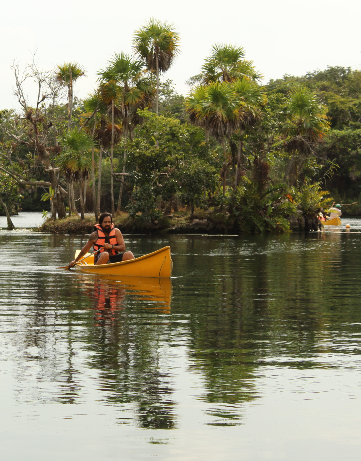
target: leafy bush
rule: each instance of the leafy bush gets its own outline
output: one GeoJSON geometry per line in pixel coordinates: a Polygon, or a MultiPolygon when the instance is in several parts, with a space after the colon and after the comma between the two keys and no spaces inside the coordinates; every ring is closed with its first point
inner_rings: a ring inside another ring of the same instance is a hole
{"type": "Polygon", "coordinates": [[[332,198],[328,197],[329,193],[328,191],[322,191],[320,183],[316,183],[312,184],[306,181],[302,186],[297,189],[292,188],[292,194],[294,202],[297,204],[297,208],[302,211],[303,217],[314,217],[320,210],[324,208],[328,208],[331,204],[332,198]]]}
{"type": "Polygon", "coordinates": [[[138,227],[145,227],[153,223],[161,218],[162,212],[157,208],[156,203],[156,195],[153,189],[150,185],[143,185],[133,192],[132,198],[127,206],[127,210],[130,216],[138,227]]]}

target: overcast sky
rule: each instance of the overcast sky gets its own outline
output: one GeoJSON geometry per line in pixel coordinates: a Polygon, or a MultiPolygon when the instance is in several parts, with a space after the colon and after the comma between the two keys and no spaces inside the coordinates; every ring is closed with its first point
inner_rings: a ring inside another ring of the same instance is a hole
{"type": "Polygon", "coordinates": [[[1,65],[0,108],[17,108],[14,92],[14,79],[10,67],[14,60],[23,68],[31,60],[35,52],[38,66],[45,70],[66,62],[77,62],[85,68],[87,76],[80,79],[76,85],[75,94],[82,99],[95,89],[98,70],[103,68],[115,52],[131,53],[133,32],[145,24],[151,17],[173,24],[181,37],[181,53],[165,76],[173,80],[179,93],[187,94],[188,86],[184,83],[189,77],[198,73],[205,57],[209,55],[212,45],[222,43],[245,47],[246,58],[252,60],[257,69],[264,75],[264,81],[281,77],[285,74],[302,75],[309,71],[324,69],[328,66],[342,66],[361,69],[360,19],[361,15],[361,2],[354,0],[305,0],[301,1],[291,0],[206,0],[141,0],[133,1],[111,0],[105,1],[85,0],[62,0],[58,2],[45,0],[2,1],[0,37],[2,54],[1,65]]]}

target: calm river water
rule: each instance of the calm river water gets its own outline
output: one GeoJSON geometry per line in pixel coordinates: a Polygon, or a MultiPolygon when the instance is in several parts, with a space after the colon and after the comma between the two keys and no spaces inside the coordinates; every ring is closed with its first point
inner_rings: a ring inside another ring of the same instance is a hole
{"type": "Polygon", "coordinates": [[[28,231],[0,231],[2,262],[0,269],[0,454],[3,461],[54,461],[145,460],[240,460],[251,461],[357,460],[361,447],[361,271],[361,220],[349,219],[351,232],[344,231],[268,236],[125,236],[128,248],[138,256],[171,244],[174,272],[171,280],[123,280],[86,275],[56,268],[72,260],[74,251],[86,242],[86,236],[39,235],[28,231]]]}

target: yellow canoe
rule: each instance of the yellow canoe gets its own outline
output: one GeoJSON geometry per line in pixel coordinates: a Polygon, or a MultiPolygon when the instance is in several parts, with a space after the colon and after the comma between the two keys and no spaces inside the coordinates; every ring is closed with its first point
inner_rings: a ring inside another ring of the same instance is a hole
{"type": "Polygon", "coordinates": [[[339,218],[334,218],[329,220],[323,221],[321,221],[322,225],[325,226],[331,226],[329,225],[336,226],[341,226],[341,219],[339,218]]]}
{"type": "MultiPolygon", "coordinates": [[[[79,261],[76,265],[82,271],[89,273],[93,273],[101,275],[106,275],[129,276],[167,278],[171,277],[173,263],[171,257],[170,246],[167,246],[156,251],[131,260],[125,261],[118,263],[113,263],[98,265],[94,265],[94,255],[90,254],[79,261]]],[[[78,255],[80,250],[77,250],[75,257],[78,255]]]]}

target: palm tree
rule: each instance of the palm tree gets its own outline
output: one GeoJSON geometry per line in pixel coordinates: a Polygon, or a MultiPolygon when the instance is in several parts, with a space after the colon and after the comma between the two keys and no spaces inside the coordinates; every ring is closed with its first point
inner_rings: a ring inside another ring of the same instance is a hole
{"type": "Polygon", "coordinates": [[[91,157],[90,152],[94,144],[93,139],[83,131],[79,131],[74,129],[67,132],[67,133],[62,140],[63,152],[58,157],[58,163],[61,168],[73,182],[75,180],[80,182],[79,193],[81,212],[81,219],[84,219],[85,207],[85,187],[84,183],[88,176],[91,168],[91,157]]]}
{"type": "Polygon", "coordinates": [[[239,144],[238,145],[235,173],[234,189],[236,189],[238,185],[238,178],[241,167],[243,146],[243,133],[246,128],[254,125],[258,121],[261,116],[261,105],[266,101],[261,87],[256,83],[246,78],[242,78],[235,81],[232,85],[233,90],[237,99],[238,109],[239,144]]]}
{"type": "Polygon", "coordinates": [[[112,141],[112,137],[114,143],[118,143],[121,138],[122,132],[121,126],[117,125],[112,126],[112,124],[108,122],[107,117],[102,113],[100,119],[97,123],[95,130],[95,139],[99,145],[99,157],[98,180],[98,192],[97,209],[97,213],[100,214],[101,185],[102,163],[102,153],[111,147],[112,141]]]}
{"type": "MultiPolygon", "coordinates": [[[[138,109],[143,110],[151,107],[154,97],[154,88],[150,80],[146,78],[142,78],[135,82],[135,85],[127,91],[123,90],[122,95],[121,116],[123,123],[124,131],[128,134],[130,141],[132,141],[134,128],[141,123],[142,119],[138,113],[138,109]]],[[[124,185],[126,165],[127,155],[127,150],[124,148],[123,167],[117,207],[117,213],[119,213],[121,208],[121,203],[124,185]]]]}
{"type": "Polygon", "coordinates": [[[156,73],[156,113],[158,116],[159,98],[159,74],[168,70],[179,51],[179,35],[170,24],[164,23],[154,19],[151,19],[146,25],[135,32],[133,43],[134,48],[138,56],[145,61],[148,69],[156,73]]]}
{"type": "MultiPolygon", "coordinates": [[[[153,93],[153,89],[149,80],[142,75],[143,63],[133,58],[125,53],[117,54],[109,61],[108,66],[105,70],[99,72],[99,76],[103,82],[107,82],[104,88],[108,90],[102,94],[104,94],[103,100],[109,99],[109,86],[112,85],[112,93],[114,97],[111,99],[112,109],[112,127],[114,127],[114,120],[115,102],[117,100],[117,116],[122,122],[123,131],[132,141],[132,133],[136,125],[140,122],[140,118],[137,114],[137,109],[143,109],[151,105],[153,93]]],[[[117,212],[120,212],[121,201],[124,183],[124,179],[126,159],[126,151],[124,151],[124,155],[123,172],[119,194],[117,212]]],[[[111,159],[113,150],[114,138],[113,134],[111,146],[111,159]]],[[[114,212],[114,197],[112,200],[112,212],[114,212]]],[[[114,132],[114,128],[112,128],[112,133],[114,132]]],[[[114,174],[112,169],[112,178],[114,174]]],[[[113,188],[111,179],[111,188],[113,188]]]]}
{"type": "Polygon", "coordinates": [[[284,145],[287,152],[291,153],[291,157],[285,174],[285,178],[290,183],[297,183],[298,179],[298,173],[306,160],[308,154],[312,153],[315,146],[322,141],[330,126],[326,114],[326,107],[320,104],[317,100],[315,95],[306,87],[301,87],[292,90],[289,95],[287,107],[288,111],[288,121],[284,131],[284,145]]]}
{"type": "Polygon", "coordinates": [[[226,184],[227,164],[226,139],[230,137],[238,125],[238,112],[237,101],[231,84],[226,82],[220,83],[216,82],[204,87],[200,86],[194,90],[186,101],[186,109],[190,116],[191,123],[202,127],[222,143],[224,159],[224,164],[222,172],[223,182],[223,195],[225,195],[226,184]]]}
{"type": "Polygon", "coordinates": [[[134,59],[128,55],[122,53],[120,54],[115,54],[113,58],[109,61],[108,66],[105,70],[99,72],[98,74],[103,82],[115,82],[118,89],[118,115],[122,122],[124,132],[129,134],[130,138],[134,127],[131,119],[138,108],[144,109],[144,105],[138,103],[143,100],[146,93],[150,94],[149,86],[149,81],[142,76],[143,62],[134,59]],[[148,87],[146,92],[146,85],[148,87]]]}
{"type": "Polygon", "coordinates": [[[202,66],[203,82],[205,84],[217,81],[226,81],[230,82],[236,79],[244,77],[254,81],[260,79],[261,75],[254,68],[252,61],[247,61],[244,59],[245,55],[245,51],[243,47],[237,47],[230,45],[214,45],[210,56],[206,58],[204,65],[202,66]]]}
{"type": "Polygon", "coordinates": [[[201,73],[191,78],[188,83],[192,85],[197,84],[207,85],[213,82],[231,82],[240,79],[245,78],[252,81],[258,81],[263,77],[255,68],[252,61],[245,60],[245,51],[243,47],[237,47],[230,45],[219,45],[217,44],[212,47],[211,55],[206,58],[202,68],[201,73]]]}
{"type": "MultiPolygon", "coordinates": [[[[102,101],[100,96],[99,91],[97,91],[84,100],[84,108],[86,111],[88,116],[86,121],[83,123],[82,128],[84,128],[88,120],[94,117],[93,127],[91,131],[91,136],[93,140],[95,136],[95,132],[97,125],[97,114],[100,113],[105,114],[107,107],[102,101]]],[[[96,222],[98,219],[98,200],[96,192],[95,171],[95,148],[93,144],[92,151],[92,167],[91,171],[92,183],[93,202],[93,206],[96,222]]],[[[101,163],[98,172],[98,181],[101,185],[101,163]]],[[[99,195],[99,201],[100,199],[100,193],[99,195]]],[[[102,147],[100,146],[100,151],[102,147]]]]}
{"type": "Polygon", "coordinates": [[[115,79],[113,75],[109,73],[107,76],[108,80],[104,77],[105,72],[101,75],[103,75],[103,81],[99,88],[102,101],[106,104],[111,107],[111,144],[110,142],[111,154],[110,156],[111,162],[111,211],[113,215],[115,210],[114,203],[114,176],[113,178],[114,170],[113,158],[114,148],[115,119],[115,101],[119,94],[119,88],[115,79]]]}
{"type": "Polygon", "coordinates": [[[56,73],[56,80],[60,82],[63,85],[68,87],[68,130],[72,129],[71,128],[71,124],[73,103],[73,85],[76,80],[80,77],[85,75],[85,73],[78,63],[64,63],[62,66],[58,65],[56,73]]]}

